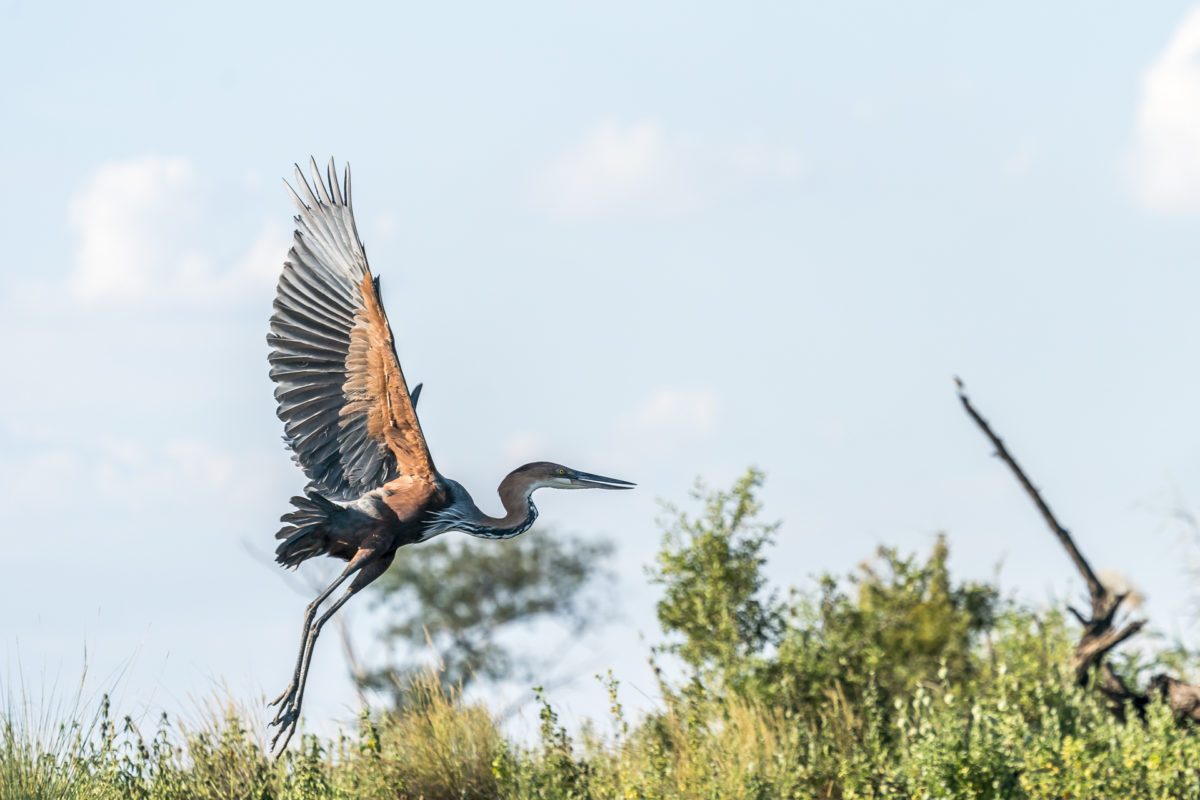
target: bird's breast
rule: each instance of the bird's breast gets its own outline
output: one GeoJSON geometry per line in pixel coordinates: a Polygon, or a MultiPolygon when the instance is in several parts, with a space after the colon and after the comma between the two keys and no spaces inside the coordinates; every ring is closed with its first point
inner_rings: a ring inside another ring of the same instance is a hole
{"type": "Polygon", "coordinates": [[[397,542],[397,546],[423,541],[428,538],[425,525],[431,513],[439,510],[444,503],[444,492],[440,490],[437,484],[408,476],[403,476],[386,484],[371,494],[371,500],[375,505],[379,516],[397,542]]]}

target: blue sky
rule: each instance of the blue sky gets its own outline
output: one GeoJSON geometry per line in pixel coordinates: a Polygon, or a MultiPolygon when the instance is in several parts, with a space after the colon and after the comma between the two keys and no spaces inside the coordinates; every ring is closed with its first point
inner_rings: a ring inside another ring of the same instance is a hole
{"type": "MultiPolygon", "coordinates": [[[[1082,590],[1058,546],[957,406],[950,377],[959,373],[1098,568],[1119,569],[1148,595],[1144,609],[1160,632],[1194,637],[1190,564],[1196,546],[1175,512],[1200,508],[1200,330],[1195,239],[1200,232],[1200,7],[1176,2],[1099,9],[1093,4],[757,4],[733,12],[723,4],[466,5],[128,4],[58,6],[0,1],[0,92],[5,256],[0,262],[0,331],[7,376],[0,399],[0,503],[4,508],[5,669],[70,680],[87,656],[93,676],[120,674],[129,705],[185,712],[221,684],[247,703],[279,691],[292,663],[304,598],[261,558],[301,477],[282,448],[266,367],[265,324],[293,213],[280,179],[309,154],[353,163],[357,217],[410,380],[426,382],[421,415],[437,464],[494,510],[492,488],[513,465],[544,458],[639,482],[636,493],[539,493],[543,524],[617,540],[623,616],[563,661],[583,678],[558,690],[569,714],[599,713],[605,698],[586,676],[611,665],[639,704],[652,689],[639,634],[657,637],[644,570],[658,543],[656,498],[682,503],[695,476],[723,485],[752,463],[767,471],[767,516],[785,520],[769,568],[780,585],[808,585],[813,573],[850,570],[881,542],[923,551],[945,530],[961,576],[992,577],[1026,603],[1056,602],[1082,590]]],[[[354,698],[333,638],[320,648],[306,709],[312,723],[353,716],[354,698]]],[[[346,607],[368,655],[374,621],[362,602],[346,607]]]]}

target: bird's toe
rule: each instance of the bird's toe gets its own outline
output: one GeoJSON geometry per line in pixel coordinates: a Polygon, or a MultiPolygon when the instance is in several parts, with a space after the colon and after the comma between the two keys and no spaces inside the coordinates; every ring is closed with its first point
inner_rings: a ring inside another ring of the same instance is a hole
{"type": "Polygon", "coordinates": [[[292,696],[295,692],[295,688],[294,683],[288,686],[278,697],[268,703],[268,707],[273,707],[281,704],[285,698],[292,696]]]}
{"type": "Polygon", "coordinates": [[[298,718],[298,712],[294,709],[289,709],[273,724],[278,724],[279,728],[271,741],[270,750],[274,753],[274,757],[278,758],[286,748],[297,726],[298,718]],[[282,737],[282,744],[278,743],[282,737]]]}
{"type": "Polygon", "coordinates": [[[290,699],[282,706],[274,718],[269,724],[269,726],[285,726],[296,716],[296,711],[292,706],[290,699]]]}

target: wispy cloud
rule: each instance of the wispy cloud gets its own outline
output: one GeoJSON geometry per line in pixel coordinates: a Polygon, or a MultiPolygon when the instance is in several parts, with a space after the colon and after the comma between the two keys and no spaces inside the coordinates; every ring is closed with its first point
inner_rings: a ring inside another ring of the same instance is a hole
{"type": "Polygon", "coordinates": [[[204,237],[215,228],[213,208],[207,204],[193,165],[183,157],[144,156],[102,165],[84,183],[70,202],[69,221],[79,238],[73,270],[67,281],[70,294],[83,303],[94,304],[151,299],[176,303],[193,304],[229,301],[247,288],[270,285],[287,250],[288,239],[279,224],[267,224],[242,255],[225,266],[215,260],[204,237]]]}
{"type": "Polygon", "coordinates": [[[224,296],[232,295],[245,286],[273,285],[279,276],[285,256],[291,244],[291,237],[282,225],[272,222],[266,222],[260,229],[258,236],[240,258],[235,261],[232,268],[219,275],[216,284],[216,294],[224,296]]]}
{"type": "Polygon", "coordinates": [[[89,489],[73,493],[74,502],[101,496],[108,505],[139,507],[146,497],[193,497],[216,491],[225,497],[245,498],[262,495],[274,475],[271,466],[279,461],[260,453],[226,451],[211,443],[191,438],[176,438],[161,442],[147,443],[105,434],[96,437],[72,438],[15,437],[9,445],[19,451],[0,454],[0,480],[18,496],[39,502],[60,500],[66,487],[86,485],[89,489]]]}
{"type": "Polygon", "coordinates": [[[155,273],[170,261],[170,269],[179,270],[187,261],[199,258],[195,253],[168,253],[170,236],[165,229],[180,210],[195,182],[193,168],[185,158],[148,156],[128,161],[106,164],[95,172],[70,203],[69,218],[80,239],[71,286],[76,296],[89,301],[117,297],[135,297],[146,293],[155,282],[155,273]]]}
{"type": "Polygon", "coordinates": [[[540,203],[556,217],[566,220],[586,220],[620,217],[657,218],[684,215],[704,209],[723,196],[744,191],[749,185],[790,181],[801,175],[803,163],[797,149],[752,137],[731,143],[714,143],[690,135],[668,133],[660,123],[649,121],[626,123],[609,120],[598,124],[575,145],[550,162],[537,177],[536,190],[540,203]]]}
{"type": "Polygon", "coordinates": [[[635,420],[636,426],[645,432],[695,435],[706,434],[714,428],[718,419],[719,403],[716,393],[706,388],[661,387],[653,392],[636,411],[635,420]]]}
{"type": "Polygon", "coordinates": [[[1200,6],[1192,9],[1175,30],[1166,46],[1143,75],[1136,127],[1136,141],[1132,161],[1132,178],[1139,202],[1149,211],[1170,215],[1200,215],[1200,6]]]}
{"type": "Polygon", "coordinates": [[[548,450],[546,437],[534,432],[525,431],[513,434],[504,441],[504,449],[509,459],[514,462],[527,462],[539,459],[545,458],[548,450]]]}

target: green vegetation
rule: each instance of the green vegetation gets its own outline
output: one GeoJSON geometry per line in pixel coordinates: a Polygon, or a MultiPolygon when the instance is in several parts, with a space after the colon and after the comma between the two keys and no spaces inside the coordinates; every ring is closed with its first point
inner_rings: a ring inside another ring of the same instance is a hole
{"type": "Polygon", "coordinates": [[[1152,703],[1146,723],[1120,724],[1092,693],[1075,685],[1069,663],[1077,632],[1057,612],[1033,612],[1002,600],[993,586],[954,582],[947,570],[947,544],[940,538],[926,559],[885,550],[846,578],[823,577],[814,591],[773,592],[762,575],[763,555],[775,528],[760,521],[755,496],[762,477],[751,471],[728,491],[700,492],[696,516],[668,510],[663,548],[651,577],[663,590],[657,610],[666,642],[655,651],[663,699],[656,711],[636,720],[625,714],[611,674],[596,689],[609,692],[612,717],[573,736],[539,692],[541,734],[532,746],[505,737],[491,713],[430,673],[406,673],[396,711],[362,718],[358,729],[329,742],[307,736],[277,764],[262,751],[262,726],[226,708],[195,731],[163,722],[152,734],[114,719],[105,703],[88,722],[75,712],[45,712],[10,700],[0,728],[0,797],[7,798],[499,798],[762,798],[1200,798],[1200,734],[1176,723],[1165,706],[1152,703]]]}
{"type": "MultiPolygon", "coordinates": [[[[475,680],[525,679],[548,670],[550,658],[539,660],[535,654],[514,652],[503,640],[504,631],[533,623],[554,621],[568,640],[590,627],[601,625],[609,609],[596,591],[612,581],[606,569],[614,547],[607,540],[587,541],[544,530],[536,530],[509,540],[489,541],[462,536],[446,537],[406,551],[369,590],[377,604],[386,608],[389,623],[380,635],[390,650],[409,653],[435,651],[440,679],[445,687],[464,687],[475,680]]],[[[426,672],[428,665],[419,661],[403,661],[375,669],[358,681],[362,688],[389,694],[397,708],[408,700],[404,687],[411,677],[426,672]]]]}

